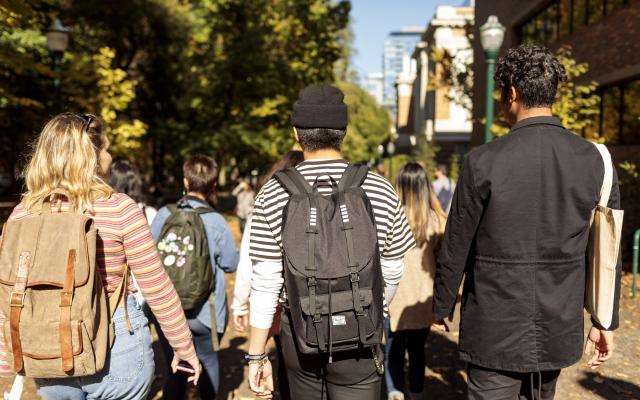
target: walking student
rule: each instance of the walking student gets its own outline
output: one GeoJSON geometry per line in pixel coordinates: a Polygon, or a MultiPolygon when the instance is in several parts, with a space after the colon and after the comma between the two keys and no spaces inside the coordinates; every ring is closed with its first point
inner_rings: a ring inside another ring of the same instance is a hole
{"type": "MultiPolygon", "coordinates": [[[[559,119],[551,115],[558,84],[567,78],[563,66],[544,46],[524,45],[509,50],[498,61],[495,76],[497,86],[501,91],[501,106],[514,124],[508,134],[471,151],[464,162],[448,221],[436,271],[434,302],[434,314],[439,323],[453,311],[460,283],[466,274],[462,298],[459,349],[461,358],[468,362],[468,399],[553,399],[560,370],[581,360],[583,347],[583,314],[585,294],[586,254],[592,214],[599,201],[606,167],[599,151],[593,144],[566,130],[559,119]]],[[[618,301],[621,265],[618,261],[616,295],[611,327],[607,331],[594,322],[587,339],[588,365],[594,369],[609,359],[613,351],[613,330],[618,327],[618,301]]],[[[608,207],[619,210],[620,200],[617,176],[614,167],[612,189],[608,207]]]]}
{"type": "Polygon", "coordinates": [[[110,184],[116,192],[126,194],[136,202],[142,211],[149,225],[151,225],[157,213],[155,208],[148,204],[147,196],[144,189],[143,178],[138,168],[128,160],[121,159],[113,162],[110,169],[110,184]]]}
{"type": "Polygon", "coordinates": [[[237,202],[236,206],[235,213],[239,221],[241,232],[244,232],[248,219],[250,219],[253,207],[253,204],[255,193],[248,179],[242,179],[236,187],[232,190],[232,195],[236,197],[237,202]]]}
{"type": "Polygon", "coordinates": [[[401,204],[391,184],[383,178],[343,159],[341,149],[347,126],[347,108],[340,90],[326,83],[303,88],[294,107],[292,120],[296,139],[303,149],[305,161],[294,168],[278,174],[263,187],[256,199],[251,229],[250,252],[254,265],[251,286],[250,318],[251,332],[248,358],[250,387],[261,398],[273,397],[273,381],[271,364],[265,352],[265,345],[280,296],[284,303],[280,334],[291,399],[378,399],[381,393],[382,357],[378,350],[382,337],[383,296],[391,300],[402,274],[404,256],[415,244],[401,204]]]}
{"type": "MultiPolygon", "coordinates": [[[[2,239],[5,246],[12,237],[11,227],[41,219],[40,231],[44,236],[50,225],[67,221],[75,214],[86,219],[89,232],[98,233],[95,242],[86,241],[89,249],[95,243],[96,299],[93,307],[103,307],[102,291],[123,301],[108,323],[112,323],[115,337],[106,357],[106,366],[93,375],[83,376],[83,370],[100,361],[93,358],[76,359],[86,351],[97,350],[91,336],[84,336],[84,348],[76,344],[79,338],[74,332],[76,324],[90,327],[95,337],[108,336],[108,325],[100,325],[98,314],[95,321],[74,321],[83,306],[72,300],[87,293],[82,285],[83,268],[88,268],[81,256],[83,249],[69,250],[69,259],[57,260],[57,249],[52,247],[46,266],[66,264],[66,281],[74,293],[67,307],[64,293],[52,305],[59,311],[39,317],[36,324],[51,324],[57,328],[45,331],[29,324],[33,313],[37,315],[36,301],[41,292],[40,288],[28,285],[44,276],[54,279],[60,272],[39,267],[36,249],[30,266],[28,257],[17,273],[29,271],[24,280],[29,288],[26,294],[31,306],[21,309],[20,330],[10,330],[15,336],[9,341],[0,340],[0,368],[5,371],[10,367],[17,374],[16,365],[31,376],[72,376],[68,377],[35,379],[39,394],[45,399],[145,399],[150,390],[154,372],[152,341],[147,319],[134,298],[125,294],[136,292],[127,279],[129,274],[135,277],[146,300],[173,350],[173,373],[181,360],[186,361],[196,372],[188,379],[197,382],[201,369],[179,298],[158,257],[146,220],[137,204],[125,194],[115,193],[105,180],[111,161],[108,138],[104,134],[100,120],[96,116],[65,113],[54,117],[46,124],[38,138],[24,175],[27,189],[20,203],[13,211],[2,239]],[[38,354],[55,354],[56,350],[62,354],[62,360],[53,360],[51,364],[39,364],[38,354]],[[21,340],[25,335],[41,335],[40,341],[21,340]],[[60,329],[60,342],[48,336],[60,329]],[[74,327],[66,342],[64,330],[74,327]],[[6,357],[13,354],[14,363],[8,366],[6,357]],[[66,352],[72,357],[65,361],[66,352]]],[[[2,254],[2,269],[10,250],[5,247],[2,254]]],[[[48,246],[41,237],[37,246],[48,246]]],[[[68,236],[76,233],[66,229],[64,233],[68,236]]],[[[91,268],[84,276],[94,276],[91,268]]],[[[67,237],[58,239],[57,246],[67,237]]],[[[29,238],[20,238],[25,244],[29,238]]]]}
{"type": "MultiPolygon", "coordinates": [[[[116,193],[122,193],[127,195],[133,199],[141,210],[148,224],[150,225],[158,211],[153,207],[146,204],[146,196],[144,192],[142,177],[137,167],[127,160],[121,159],[113,162],[110,169],[109,178],[110,184],[116,193]]],[[[132,282],[136,289],[135,297],[139,305],[143,307],[146,302],[137,282],[133,276],[132,282]]]]}
{"type": "MultiPolygon", "coordinates": [[[[160,209],[151,227],[151,231],[160,251],[163,264],[173,281],[181,298],[198,356],[202,362],[206,373],[198,384],[198,388],[201,398],[212,399],[219,393],[220,380],[220,368],[217,351],[228,321],[227,299],[224,274],[235,272],[238,262],[238,252],[229,227],[224,218],[212,208],[209,201],[215,191],[218,174],[218,166],[212,158],[204,155],[195,155],[184,162],[183,167],[185,196],[174,205],[166,206],[160,209]]],[[[164,383],[163,393],[164,399],[184,399],[187,380],[185,374],[168,374],[164,383]]],[[[163,348],[168,348],[163,339],[163,348]]]]}
{"type": "Polygon", "coordinates": [[[432,185],[435,194],[440,203],[442,209],[448,213],[450,209],[453,196],[455,191],[456,185],[448,176],[448,171],[447,166],[443,164],[440,164],[436,166],[434,174],[436,179],[434,181],[432,185]]]}
{"type": "Polygon", "coordinates": [[[389,307],[389,317],[386,321],[385,376],[389,400],[405,400],[405,352],[409,358],[409,398],[413,400],[423,399],[425,358],[425,345],[432,319],[433,287],[436,265],[436,253],[439,249],[446,222],[446,216],[432,190],[425,170],[418,163],[412,162],[402,167],[396,179],[396,189],[407,216],[408,222],[417,245],[404,256],[404,271],[395,296],[389,307]]]}
{"type": "MultiPolygon", "coordinates": [[[[251,216],[247,223],[242,239],[240,251],[240,257],[235,281],[233,299],[231,307],[233,314],[233,320],[236,331],[241,332],[246,332],[249,325],[249,306],[251,286],[251,280],[253,265],[250,256],[250,242],[251,216]]],[[[272,325],[269,335],[273,336],[277,351],[279,361],[278,366],[278,371],[277,384],[280,394],[281,400],[289,400],[290,398],[288,391],[289,386],[283,361],[282,349],[279,332],[280,326],[277,318],[272,325]]],[[[273,165],[269,171],[262,180],[262,186],[276,174],[276,173],[295,166],[302,162],[304,158],[302,151],[290,151],[273,165]]]]}

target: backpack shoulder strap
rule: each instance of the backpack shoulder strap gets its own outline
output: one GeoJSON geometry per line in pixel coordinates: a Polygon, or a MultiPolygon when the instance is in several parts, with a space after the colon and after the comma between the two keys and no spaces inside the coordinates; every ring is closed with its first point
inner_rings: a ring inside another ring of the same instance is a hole
{"type": "MultiPolygon", "coordinates": [[[[187,198],[184,197],[177,202],[177,203],[169,205],[168,207],[171,213],[181,209],[189,209],[195,213],[200,216],[208,213],[217,212],[214,208],[208,205],[204,205],[200,207],[194,207],[189,203],[187,198]]],[[[202,203],[200,200],[198,203],[202,203]]]]}
{"type": "Polygon", "coordinates": [[[201,215],[205,214],[212,213],[216,212],[216,210],[210,207],[204,206],[202,207],[195,207],[194,210],[195,213],[201,216],[201,215]]]}
{"type": "Polygon", "coordinates": [[[339,190],[343,191],[344,190],[352,188],[361,186],[365,180],[368,174],[369,170],[368,166],[365,164],[350,164],[346,169],[343,174],[340,180],[339,185],[339,190]]]}
{"type": "Polygon", "coordinates": [[[604,163],[604,177],[601,189],[599,205],[603,207],[607,207],[612,187],[613,173],[611,156],[608,150],[605,145],[601,144],[595,144],[595,145],[599,152],[604,163]]]}
{"type": "Polygon", "coordinates": [[[292,195],[305,194],[311,194],[311,188],[304,178],[296,168],[290,168],[283,171],[281,171],[275,174],[275,178],[285,189],[288,193],[292,195]]]}
{"type": "Polygon", "coordinates": [[[166,206],[170,213],[171,214],[175,213],[178,209],[178,205],[176,204],[170,204],[166,206]]]}

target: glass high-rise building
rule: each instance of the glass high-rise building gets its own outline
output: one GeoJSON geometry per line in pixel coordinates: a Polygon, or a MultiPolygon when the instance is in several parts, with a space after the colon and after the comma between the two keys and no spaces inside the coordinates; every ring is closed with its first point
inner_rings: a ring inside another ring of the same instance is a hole
{"type": "Polygon", "coordinates": [[[388,36],[384,43],[383,60],[383,73],[384,77],[383,96],[383,100],[382,104],[395,116],[396,112],[397,98],[395,85],[399,72],[410,72],[412,68],[411,56],[424,31],[423,27],[407,27],[397,31],[391,32],[388,36]]]}

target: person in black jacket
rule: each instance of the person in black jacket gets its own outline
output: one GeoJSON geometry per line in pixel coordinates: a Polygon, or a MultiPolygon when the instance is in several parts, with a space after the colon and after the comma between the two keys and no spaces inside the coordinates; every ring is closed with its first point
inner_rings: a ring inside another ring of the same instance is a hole
{"type": "MultiPolygon", "coordinates": [[[[509,134],[473,150],[466,157],[455,193],[436,271],[433,307],[437,325],[444,329],[444,318],[452,314],[463,275],[465,279],[462,299],[459,349],[462,359],[468,362],[468,399],[553,399],[560,370],[578,362],[582,357],[586,254],[591,214],[598,202],[604,177],[604,162],[593,144],[566,130],[559,119],[552,116],[551,108],[555,100],[558,83],[566,79],[564,68],[548,50],[541,46],[523,45],[510,50],[498,61],[495,79],[501,91],[501,106],[514,124],[509,134]]],[[[609,332],[594,324],[588,336],[586,351],[590,354],[589,365],[594,369],[611,357],[613,349],[613,330],[617,328],[621,262],[619,261],[613,322],[609,332]]],[[[613,187],[608,207],[620,209],[618,180],[614,168],[613,187]]]]}

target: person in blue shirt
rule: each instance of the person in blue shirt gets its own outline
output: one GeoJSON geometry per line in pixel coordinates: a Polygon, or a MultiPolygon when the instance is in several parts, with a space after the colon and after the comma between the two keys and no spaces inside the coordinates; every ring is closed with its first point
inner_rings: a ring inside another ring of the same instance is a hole
{"type": "MultiPolygon", "coordinates": [[[[206,303],[196,317],[188,320],[197,354],[203,365],[206,372],[197,386],[202,399],[213,399],[219,391],[220,370],[217,352],[213,349],[213,341],[211,328],[213,320],[218,340],[222,339],[228,320],[227,299],[224,274],[235,272],[238,264],[239,253],[229,227],[223,216],[216,212],[201,215],[204,226],[215,279],[214,304],[215,316],[210,315],[210,306],[206,303]]],[[[207,199],[215,192],[218,173],[218,166],[210,156],[196,155],[187,160],[183,166],[185,199],[192,208],[212,207],[207,199]]],[[[186,386],[187,376],[180,373],[174,374],[166,373],[163,391],[163,399],[184,399],[186,386]]],[[[155,242],[159,241],[162,228],[171,213],[166,206],[159,210],[151,226],[151,231],[155,242]]]]}

